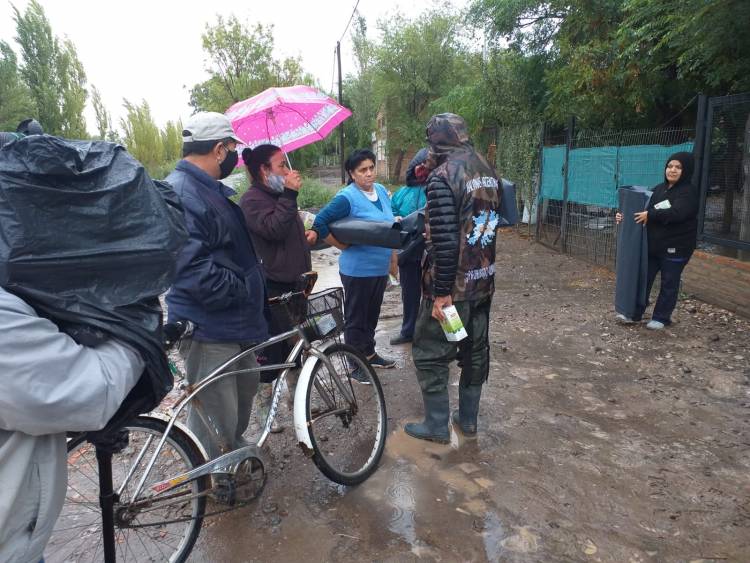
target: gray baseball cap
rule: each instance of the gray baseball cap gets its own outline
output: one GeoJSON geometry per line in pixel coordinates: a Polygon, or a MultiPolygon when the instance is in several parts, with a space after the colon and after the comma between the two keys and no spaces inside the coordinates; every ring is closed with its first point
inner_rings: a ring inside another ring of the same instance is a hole
{"type": "Polygon", "coordinates": [[[241,144],[242,142],[236,135],[233,129],[230,121],[225,115],[215,112],[201,112],[190,117],[183,127],[183,143],[199,141],[217,141],[230,138],[241,144]]]}

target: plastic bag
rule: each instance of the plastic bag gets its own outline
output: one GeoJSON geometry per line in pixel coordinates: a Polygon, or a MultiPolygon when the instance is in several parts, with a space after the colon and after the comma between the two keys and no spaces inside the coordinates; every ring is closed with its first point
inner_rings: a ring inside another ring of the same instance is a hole
{"type": "Polygon", "coordinates": [[[518,224],[518,213],[516,195],[516,184],[504,179],[500,179],[501,189],[500,195],[501,197],[500,214],[504,220],[500,226],[510,226],[518,224]]]}
{"type": "Polygon", "coordinates": [[[158,298],[172,284],[176,257],[187,237],[182,208],[177,196],[166,183],[152,181],[142,166],[122,146],[102,141],[70,141],[46,135],[33,135],[8,144],[0,150],[0,285],[28,303],[42,316],[47,317],[82,344],[91,345],[112,336],[136,348],[146,361],[146,370],[107,428],[112,428],[132,415],[153,409],[172,387],[172,380],[161,342],[162,313],[158,298]]]}

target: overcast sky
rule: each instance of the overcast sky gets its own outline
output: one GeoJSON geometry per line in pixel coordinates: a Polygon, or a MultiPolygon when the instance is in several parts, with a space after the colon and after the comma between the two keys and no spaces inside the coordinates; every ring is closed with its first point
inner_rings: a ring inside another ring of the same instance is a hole
{"type": "MultiPolygon", "coordinates": [[[[278,0],[234,2],[179,0],[39,0],[57,37],[67,36],[74,42],[90,83],[97,86],[116,124],[123,113],[122,98],[133,102],[148,101],[155,119],[161,127],[167,120],[184,119],[192,112],[188,104],[190,87],[206,78],[201,37],[207,23],[214,23],[219,13],[225,17],[234,14],[243,22],[273,24],[277,59],[301,55],[305,69],[317,78],[325,90],[331,87],[334,48],[350,17],[356,0],[278,0]]],[[[374,36],[377,20],[398,11],[411,18],[434,5],[432,0],[360,0],[358,10],[368,21],[369,34],[374,36]]],[[[0,37],[17,49],[11,3],[0,1],[0,37]]],[[[342,43],[343,75],[352,70],[351,40],[348,31],[342,43]]],[[[88,131],[95,132],[96,125],[90,105],[86,114],[88,131]]],[[[22,13],[28,0],[10,0],[22,13]]],[[[469,0],[451,0],[456,7],[465,7],[469,0]]]]}

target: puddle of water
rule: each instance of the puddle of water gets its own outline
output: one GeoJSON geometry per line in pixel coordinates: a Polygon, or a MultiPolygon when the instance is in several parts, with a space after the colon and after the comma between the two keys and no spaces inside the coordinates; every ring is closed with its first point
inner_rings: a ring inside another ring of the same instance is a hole
{"type": "Polygon", "coordinates": [[[391,484],[386,490],[387,500],[393,509],[388,526],[389,530],[403,538],[405,542],[414,548],[417,542],[414,517],[416,505],[412,472],[403,460],[398,460],[391,472],[391,484]]]}
{"type": "Polygon", "coordinates": [[[312,269],[318,273],[318,278],[314,290],[316,292],[335,287],[341,287],[342,285],[339,274],[338,263],[338,254],[335,254],[334,249],[329,248],[319,251],[312,251],[312,269]]]}
{"type": "Polygon", "coordinates": [[[495,513],[490,511],[484,515],[484,524],[483,539],[486,556],[488,561],[493,562],[499,561],[501,552],[503,548],[502,544],[504,532],[499,516],[495,513]]]}

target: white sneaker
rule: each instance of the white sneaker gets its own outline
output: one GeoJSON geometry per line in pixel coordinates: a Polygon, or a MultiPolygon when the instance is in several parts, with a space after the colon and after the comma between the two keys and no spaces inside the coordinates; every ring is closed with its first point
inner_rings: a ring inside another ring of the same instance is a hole
{"type": "Polygon", "coordinates": [[[647,324],[646,327],[647,329],[656,330],[660,330],[664,328],[665,324],[659,321],[654,320],[650,320],[647,324]]]}
{"type": "Polygon", "coordinates": [[[616,319],[621,322],[625,324],[631,324],[635,322],[632,318],[628,317],[623,314],[618,313],[616,316],[616,319]]]}

